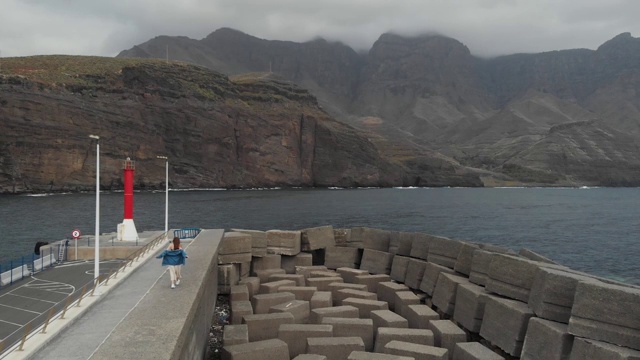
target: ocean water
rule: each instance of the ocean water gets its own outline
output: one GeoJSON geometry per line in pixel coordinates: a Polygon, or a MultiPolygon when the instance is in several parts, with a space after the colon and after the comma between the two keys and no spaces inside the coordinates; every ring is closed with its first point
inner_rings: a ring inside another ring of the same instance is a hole
{"type": "MultiPolygon", "coordinates": [[[[468,241],[490,243],[508,247],[516,251],[526,247],[573,269],[640,285],[640,188],[599,188],[579,189],[557,188],[397,188],[393,189],[363,189],[215,190],[169,191],[169,227],[240,228],[262,230],[275,229],[290,230],[326,225],[342,228],[365,226],[391,230],[423,232],[468,241]]],[[[0,196],[0,261],[32,253],[36,241],[55,241],[69,237],[73,229],[79,229],[85,235],[94,235],[95,217],[95,193],[29,196],[0,196]]],[[[136,192],[134,200],[135,204],[134,217],[138,231],[164,229],[165,192],[136,192]]],[[[114,232],[123,215],[123,193],[101,193],[101,233],[114,232]]]]}

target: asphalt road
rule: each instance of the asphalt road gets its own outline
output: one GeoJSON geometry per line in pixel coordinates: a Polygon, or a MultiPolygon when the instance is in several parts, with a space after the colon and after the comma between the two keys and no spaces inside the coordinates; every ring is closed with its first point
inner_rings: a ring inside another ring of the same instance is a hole
{"type": "MultiPolygon", "coordinates": [[[[0,288],[0,341],[4,341],[5,348],[13,344],[21,338],[27,324],[34,319],[39,318],[33,325],[33,329],[45,322],[47,314],[52,307],[63,307],[68,296],[72,294],[78,296],[84,286],[86,286],[86,291],[91,291],[94,277],[94,262],[84,262],[66,263],[47,269],[13,284],[0,288]]],[[[121,264],[121,260],[100,262],[100,274],[109,274],[110,270],[121,264]]]]}

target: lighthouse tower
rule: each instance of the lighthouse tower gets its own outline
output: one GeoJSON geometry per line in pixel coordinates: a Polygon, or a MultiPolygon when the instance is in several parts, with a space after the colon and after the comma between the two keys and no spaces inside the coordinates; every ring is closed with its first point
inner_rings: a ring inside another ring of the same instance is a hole
{"type": "Polygon", "coordinates": [[[118,224],[118,240],[125,241],[136,241],[138,238],[138,234],[133,219],[133,189],[135,166],[135,161],[133,161],[128,157],[123,163],[124,177],[124,218],[123,223],[118,224]]]}

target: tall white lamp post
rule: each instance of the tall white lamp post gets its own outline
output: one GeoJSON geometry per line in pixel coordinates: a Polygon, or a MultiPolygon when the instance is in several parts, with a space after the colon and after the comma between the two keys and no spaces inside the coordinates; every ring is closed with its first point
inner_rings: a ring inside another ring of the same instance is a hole
{"type": "Polygon", "coordinates": [[[167,239],[169,238],[168,229],[168,193],[169,187],[168,182],[169,170],[169,166],[168,157],[164,156],[157,156],[158,159],[164,159],[165,161],[166,168],[165,185],[165,228],[164,228],[166,240],[167,239]]]}
{"type": "Polygon", "coordinates": [[[99,281],[99,248],[99,238],[100,208],[100,173],[99,150],[99,141],[100,137],[96,135],[89,135],[90,138],[96,140],[96,208],[95,215],[96,213],[95,222],[95,241],[94,278],[97,284],[99,281]]]}

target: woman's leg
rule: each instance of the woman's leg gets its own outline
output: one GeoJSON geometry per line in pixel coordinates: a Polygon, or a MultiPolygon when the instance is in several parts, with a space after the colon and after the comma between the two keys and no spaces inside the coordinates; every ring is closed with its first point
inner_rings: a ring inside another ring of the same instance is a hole
{"type": "Polygon", "coordinates": [[[171,286],[173,287],[175,286],[176,278],[176,269],[175,271],[176,266],[169,265],[168,268],[169,268],[169,272],[171,281],[171,286]]]}
{"type": "Polygon", "coordinates": [[[179,285],[181,278],[181,271],[182,265],[177,265],[176,267],[175,265],[176,277],[176,285],[179,285]]]}

